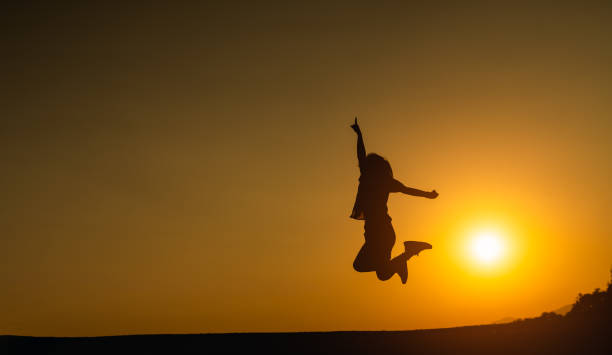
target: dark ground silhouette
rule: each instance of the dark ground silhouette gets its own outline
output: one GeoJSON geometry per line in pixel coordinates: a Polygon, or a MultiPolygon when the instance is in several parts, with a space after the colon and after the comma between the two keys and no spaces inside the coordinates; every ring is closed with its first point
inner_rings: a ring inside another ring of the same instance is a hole
{"type": "Polygon", "coordinates": [[[340,354],[344,353],[359,354],[612,354],[612,282],[606,290],[596,290],[592,293],[579,296],[571,311],[565,316],[546,312],[536,318],[518,320],[512,323],[429,330],[374,332],[281,333],[205,334],[181,335],[145,335],[79,338],[52,338],[9,336],[0,336],[0,354],[114,354],[121,353],[148,354],[153,353],[176,354],[260,353],[268,354],[340,354]]]}

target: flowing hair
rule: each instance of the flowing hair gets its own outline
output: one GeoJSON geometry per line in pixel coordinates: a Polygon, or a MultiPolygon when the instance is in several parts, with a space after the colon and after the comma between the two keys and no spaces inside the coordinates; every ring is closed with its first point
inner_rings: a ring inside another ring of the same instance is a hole
{"type": "Polygon", "coordinates": [[[386,159],[379,155],[374,153],[371,153],[366,156],[365,161],[365,172],[368,176],[378,178],[393,178],[393,174],[390,163],[386,159]]]}

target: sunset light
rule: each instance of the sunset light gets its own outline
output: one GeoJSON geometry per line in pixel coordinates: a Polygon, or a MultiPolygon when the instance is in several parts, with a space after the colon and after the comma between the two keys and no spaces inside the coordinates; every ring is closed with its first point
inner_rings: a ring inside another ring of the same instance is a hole
{"type": "Polygon", "coordinates": [[[470,246],[473,258],[482,264],[492,264],[500,260],[504,256],[505,248],[504,241],[497,232],[486,231],[478,233],[471,241],[471,245],[470,246]]]}
{"type": "Polygon", "coordinates": [[[259,350],[268,353],[432,354],[612,353],[612,39],[612,2],[384,2],[379,1],[315,1],[150,1],[12,1],[2,8],[2,95],[0,107],[0,262],[0,354],[55,353],[201,352],[218,347],[228,354],[259,350]],[[590,351],[599,342],[609,342],[603,352],[590,351]]]}

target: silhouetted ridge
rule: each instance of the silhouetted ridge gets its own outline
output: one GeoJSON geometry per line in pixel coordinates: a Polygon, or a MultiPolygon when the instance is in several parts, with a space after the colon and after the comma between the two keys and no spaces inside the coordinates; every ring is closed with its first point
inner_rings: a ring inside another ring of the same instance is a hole
{"type": "Polygon", "coordinates": [[[589,294],[579,294],[578,298],[567,316],[571,318],[582,318],[605,319],[612,315],[612,276],[611,281],[608,285],[607,289],[603,291],[598,288],[589,294]]]}
{"type": "Polygon", "coordinates": [[[579,293],[576,302],[572,305],[570,310],[564,315],[560,315],[559,312],[543,312],[538,318],[524,319],[519,319],[514,322],[547,319],[557,319],[569,323],[578,325],[591,326],[598,324],[607,324],[612,325],[612,269],[611,271],[611,279],[605,292],[598,288],[591,293],[585,294],[579,293]]]}

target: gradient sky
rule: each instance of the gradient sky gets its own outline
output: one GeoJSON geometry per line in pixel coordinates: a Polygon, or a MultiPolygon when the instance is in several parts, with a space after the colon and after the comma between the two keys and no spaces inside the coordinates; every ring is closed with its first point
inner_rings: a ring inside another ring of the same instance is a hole
{"type": "Polygon", "coordinates": [[[612,260],[612,194],[609,183],[612,177],[612,8],[586,4],[482,5],[478,3],[413,5],[355,1],[330,4],[246,3],[183,5],[173,2],[141,5],[44,2],[27,5],[2,5],[2,48],[0,175],[0,334],[71,336],[146,333],[363,330],[432,328],[487,323],[506,317],[532,317],[574,302],[576,295],[606,285],[612,260]],[[396,276],[386,283],[352,269],[353,260],[363,241],[363,222],[349,219],[359,179],[354,134],[348,125],[359,115],[367,150],[389,158],[396,178],[413,187],[439,191],[438,200],[392,195],[388,206],[399,241],[392,254],[400,253],[402,240],[425,240],[435,247],[409,262],[409,281],[403,286],[396,276]],[[472,262],[464,247],[473,230],[497,227],[509,246],[505,261],[487,269],[472,262]]]}

